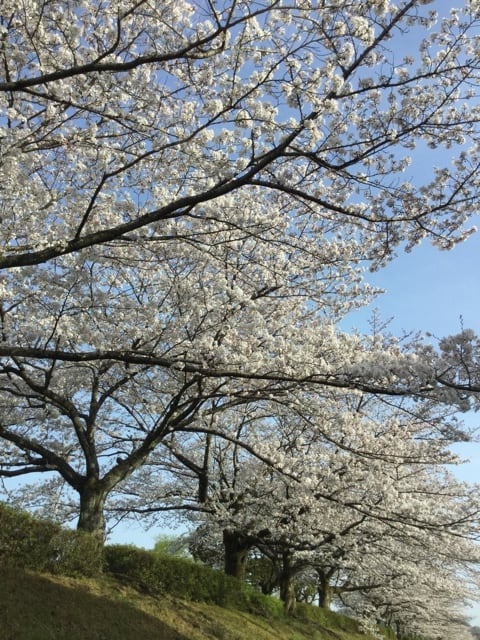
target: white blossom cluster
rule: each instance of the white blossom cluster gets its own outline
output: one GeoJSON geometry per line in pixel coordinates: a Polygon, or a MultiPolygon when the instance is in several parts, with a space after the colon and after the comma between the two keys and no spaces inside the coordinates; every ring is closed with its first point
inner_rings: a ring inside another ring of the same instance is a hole
{"type": "MultiPolygon", "coordinates": [[[[435,545],[435,518],[462,508],[462,499],[450,501],[436,469],[450,460],[443,444],[464,436],[450,414],[478,408],[480,366],[478,337],[466,329],[435,344],[427,338],[395,338],[382,329],[367,335],[346,334],[338,328],[346,314],[370,302],[376,293],[365,274],[426,239],[448,249],[471,234],[479,200],[479,5],[471,0],[447,12],[441,2],[372,0],[224,0],[217,2],[106,0],[3,0],[0,18],[0,428],[0,476],[8,478],[46,472],[48,487],[40,497],[29,487],[34,506],[59,514],[79,513],[79,528],[105,532],[104,509],[143,507],[149,491],[152,503],[195,510],[208,493],[217,521],[249,531],[267,517],[275,522],[277,539],[298,544],[301,558],[321,539],[323,554],[335,555],[336,538],[349,539],[341,571],[353,570],[366,555],[385,569],[389,552],[401,555],[392,538],[389,550],[359,548],[351,518],[363,518],[375,544],[392,516],[415,532],[415,521],[425,508],[426,545],[435,545]],[[201,498],[178,491],[201,476],[201,498]],[[396,410],[383,412],[375,398],[389,398],[396,410]],[[293,501],[299,518],[281,521],[293,501]],[[245,442],[241,433],[245,419],[252,425],[245,442]],[[235,488],[224,480],[235,466],[235,488]],[[248,494],[256,473],[258,495],[248,494]],[[411,34],[412,44],[404,54],[405,33],[411,34]],[[234,407],[254,412],[239,419],[234,407]],[[218,478],[204,478],[212,463],[218,478]],[[250,510],[231,506],[246,499],[250,510]]],[[[347,604],[363,615],[372,608],[416,633],[413,610],[381,609],[393,586],[383,582],[379,592],[347,604]]],[[[455,588],[433,562],[431,573],[455,593],[455,588]]],[[[411,565],[405,569],[405,586],[413,577],[411,565]]],[[[413,555],[419,567],[427,558],[413,555]]]]}

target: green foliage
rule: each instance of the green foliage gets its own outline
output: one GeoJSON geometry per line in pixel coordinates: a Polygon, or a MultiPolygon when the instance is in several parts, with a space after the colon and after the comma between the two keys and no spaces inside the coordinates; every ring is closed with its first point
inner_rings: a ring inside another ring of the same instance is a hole
{"type": "Polygon", "coordinates": [[[283,617],[283,605],[279,600],[265,596],[256,590],[223,573],[187,559],[138,549],[132,546],[112,545],[105,548],[106,568],[114,574],[122,574],[141,583],[153,592],[163,593],[193,601],[199,601],[239,610],[253,612],[274,617],[283,617]]]}
{"type": "Polygon", "coordinates": [[[190,558],[192,557],[189,551],[189,543],[187,539],[181,536],[169,536],[164,535],[157,537],[154,547],[152,551],[157,554],[164,555],[170,555],[185,558],[190,558]]]}
{"type": "Polygon", "coordinates": [[[68,575],[95,575],[101,568],[101,544],[98,539],[86,533],[62,528],[59,524],[46,520],[35,518],[26,512],[18,511],[0,502],[0,566],[12,566],[68,575]]]}
{"type": "Polygon", "coordinates": [[[278,577],[276,568],[270,559],[263,555],[258,555],[251,554],[248,559],[246,570],[246,581],[250,584],[261,589],[262,593],[271,595],[278,586],[278,577]]]}
{"type": "Polygon", "coordinates": [[[55,560],[51,565],[51,570],[56,573],[60,573],[66,575],[83,575],[88,576],[95,575],[101,571],[102,567],[102,543],[94,536],[85,532],[62,529],[54,535],[50,541],[50,545],[56,555],[55,560]]]}
{"type": "Polygon", "coordinates": [[[320,607],[310,605],[299,601],[296,612],[297,616],[308,619],[319,624],[323,627],[328,627],[335,626],[347,632],[355,633],[359,631],[359,623],[354,619],[320,607]]]}
{"type": "Polygon", "coordinates": [[[393,630],[393,629],[386,627],[382,627],[381,626],[380,631],[384,637],[388,640],[396,640],[396,634],[393,630]]]}

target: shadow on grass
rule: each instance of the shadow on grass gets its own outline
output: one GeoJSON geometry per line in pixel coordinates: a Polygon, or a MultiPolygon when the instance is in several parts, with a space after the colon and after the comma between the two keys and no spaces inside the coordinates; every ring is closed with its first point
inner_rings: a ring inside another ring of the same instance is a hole
{"type": "Polygon", "coordinates": [[[151,615],[140,610],[127,601],[90,592],[86,586],[82,588],[74,582],[50,580],[46,577],[11,568],[0,568],[0,595],[2,593],[0,611],[0,635],[2,640],[136,640],[191,640],[188,636],[151,615]]]}

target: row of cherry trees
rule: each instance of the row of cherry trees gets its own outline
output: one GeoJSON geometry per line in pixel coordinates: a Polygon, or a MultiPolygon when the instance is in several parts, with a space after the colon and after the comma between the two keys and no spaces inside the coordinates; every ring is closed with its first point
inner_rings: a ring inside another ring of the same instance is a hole
{"type": "Polygon", "coordinates": [[[420,552],[437,544],[452,548],[441,568],[432,561],[431,574],[458,603],[466,596],[455,591],[473,556],[454,547],[477,536],[476,506],[468,489],[442,477],[442,465],[450,461],[447,444],[464,436],[449,414],[477,407],[480,382],[478,338],[467,329],[434,345],[419,338],[399,340],[376,328],[367,336],[346,334],[337,327],[347,313],[368,303],[376,293],[364,279],[364,268],[380,268],[398,252],[428,238],[445,249],[466,238],[478,206],[479,108],[477,99],[480,7],[472,0],[437,17],[430,1],[246,0],[61,2],[4,0],[0,17],[0,405],[0,477],[33,477],[38,491],[16,489],[16,498],[64,517],[78,515],[78,527],[104,538],[105,514],[181,508],[214,522],[230,551],[230,571],[252,540],[274,559],[282,555],[285,595],[299,567],[308,564],[357,609],[369,607],[411,629],[413,600],[387,601],[427,558],[420,552]],[[412,561],[394,585],[375,574],[405,547],[412,561]],[[405,51],[405,34],[413,43],[405,51]]]}
{"type": "Polygon", "coordinates": [[[364,394],[329,395],[320,402],[318,392],[286,406],[258,404],[213,416],[186,435],[173,434],[163,455],[151,458],[151,466],[126,486],[115,508],[156,518],[159,512],[186,513],[195,531],[191,551],[201,559],[241,579],[247,578],[267,593],[278,591],[288,610],[293,612],[299,585],[313,585],[319,606],[341,605],[372,624],[380,621],[398,630],[398,638],[416,633],[422,637],[465,637],[465,620],[462,609],[475,596],[479,586],[478,524],[480,509],[478,489],[457,481],[444,468],[459,462],[448,448],[455,430],[434,411],[425,412],[421,420],[406,402],[397,406],[364,394]]]}

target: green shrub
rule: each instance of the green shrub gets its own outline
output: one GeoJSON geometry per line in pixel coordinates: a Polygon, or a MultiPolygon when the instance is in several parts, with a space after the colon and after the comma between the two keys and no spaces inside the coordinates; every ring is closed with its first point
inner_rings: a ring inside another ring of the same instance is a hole
{"type": "Polygon", "coordinates": [[[59,524],[46,520],[37,519],[25,512],[16,510],[0,502],[0,565],[8,565],[40,571],[47,571],[69,575],[95,575],[101,568],[101,544],[97,539],[86,533],[62,528],[59,524]]]}
{"type": "Polygon", "coordinates": [[[35,519],[26,513],[17,511],[5,505],[0,503],[0,563],[38,570],[44,569],[51,554],[49,542],[57,530],[57,526],[52,523],[35,519]]]}
{"type": "Polygon", "coordinates": [[[358,622],[354,619],[327,609],[304,603],[297,603],[297,615],[300,617],[309,619],[325,627],[336,627],[344,631],[352,633],[358,632],[359,628],[358,622]]]}
{"type": "Polygon", "coordinates": [[[103,546],[96,536],[80,531],[64,529],[60,529],[50,540],[50,566],[47,568],[54,573],[60,573],[66,575],[79,575],[90,576],[95,575],[101,572],[102,568],[103,546]]]}
{"type": "Polygon", "coordinates": [[[105,557],[106,567],[111,573],[122,574],[142,583],[154,592],[163,593],[189,600],[211,603],[221,606],[276,617],[283,617],[283,606],[280,601],[264,595],[252,588],[225,574],[188,559],[151,552],[124,545],[113,545],[105,547],[105,557]]]}

